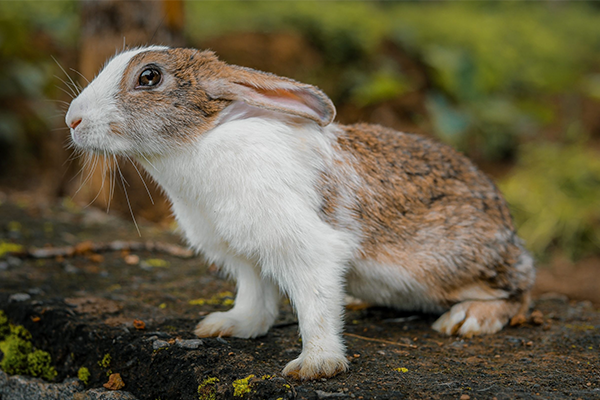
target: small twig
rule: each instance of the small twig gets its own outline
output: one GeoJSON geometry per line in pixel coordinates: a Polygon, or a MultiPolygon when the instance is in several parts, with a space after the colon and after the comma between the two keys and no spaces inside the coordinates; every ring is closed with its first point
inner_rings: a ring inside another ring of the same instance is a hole
{"type": "Polygon", "coordinates": [[[417,346],[412,344],[407,344],[396,342],[389,341],[381,339],[371,338],[349,333],[344,333],[345,336],[347,336],[351,337],[368,341],[383,343],[402,347],[417,348],[417,346]]]}
{"type": "Polygon", "coordinates": [[[105,243],[95,243],[90,241],[86,241],[73,246],[40,248],[32,248],[24,252],[14,254],[23,257],[28,257],[38,259],[43,259],[59,257],[71,257],[82,254],[118,251],[145,251],[165,253],[169,255],[181,258],[190,258],[194,255],[193,251],[176,245],[158,242],[136,242],[116,241],[105,243]]]}
{"type": "Polygon", "coordinates": [[[402,317],[398,318],[386,319],[381,322],[388,323],[400,323],[407,322],[419,319],[422,318],[418,315],[414,315],[412,316],[402,317]]]}
{"type": "Polygon", "coordinates": [[[476,390],[476,391],[480,392],[484,392],[489,390],[496,386],[495,384],[492,385],[488,387],[488,388],[476,390]]]}

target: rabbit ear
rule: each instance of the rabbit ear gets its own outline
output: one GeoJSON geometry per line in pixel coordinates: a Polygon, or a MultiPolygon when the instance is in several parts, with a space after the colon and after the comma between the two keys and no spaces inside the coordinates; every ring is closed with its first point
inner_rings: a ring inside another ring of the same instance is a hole
{"type": "Polygon", "coordinates": [[[209,93],[212,97],[241,101],[253,106],[294,115],[310,119],[322,126],[330,124],[335,117],[336,111],[332,101],[320,90],[314,86],[297,82],[291,79],[247,68],[229,65],[228,72],[225,77],[220,79],[209,89],[209,93]]]}

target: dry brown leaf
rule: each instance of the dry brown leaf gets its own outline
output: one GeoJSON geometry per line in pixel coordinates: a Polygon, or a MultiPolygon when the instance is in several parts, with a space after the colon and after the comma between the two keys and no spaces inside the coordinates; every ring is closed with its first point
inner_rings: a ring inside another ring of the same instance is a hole
{"type": "Polygon", "coordinates": [[[526,323],[527,319],[524,314],[516,314],[510,321],[510,326],[518,326],[522,325],[526,323]]]}
{"type": "Polygon", "coordinates": [[[144,321],[138,319],[134,319],[133,324],[134,328],[138,330],[143,330],[146,328],[145,323],[144,321]]]}
{"type": "Polygon", "coordinates": [[[95,263],[100,263],[104,261],[104,256],[101,255],[96,253],[92,253],[94,254],[90,254],[88,257],[89,260],[95,263]]]}
{"type": "Polygon", "coordinates": [[[542,325],[544,322],[544,317],[542,312],[538,310],[534,310],[531,314],[530,318],[531,318],[532,323],[536,325],[542,325]]]}
{"type": "Polygon", "coordinates": [[[125,385],[119,373],[114,373],[110,375],[108,382],[103,385],[106,389],[113,390],[118,390],[122,389],[125,385]]]}
{"type": "Polygon", "coordinates": [[[94,245],[92,241],[84,241],[74,246],[74,253],[77,254],[84,254],[89,252],[93,250],[94,245]]]}

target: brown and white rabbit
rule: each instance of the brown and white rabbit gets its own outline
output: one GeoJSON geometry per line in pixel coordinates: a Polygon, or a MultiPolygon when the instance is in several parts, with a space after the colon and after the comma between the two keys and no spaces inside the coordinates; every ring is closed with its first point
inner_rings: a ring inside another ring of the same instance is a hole
{"type": "Polygon", "coordinates": [[[331,376],[348,368],[342,336],[345,292],[370,303],[405,309],[444,313],[432,326],[441,333],[468,336],[498,332],[514,315],[527,309],[534,276],[533,262],[517,236],[506,204],[494,184],[464,156],[447,146],[419,136],[397,132],[380,126],[363,124],[344,126],[333,123],[335,109],[330,99],[316,87],[266,73],[221,62],[212,52],[178,48],[147,47],[126,51],[114,57],[88,87],[72,102],[65,119],[77,148],[102,154],[125,154],[138,160],[169,195],[175,216],[190,245],[237,281],[236,303],[230,311],[212,313],[199,323],[195,331],[198,336],[231,336],[250,338],[265,335],[277,317],[280,291],[288,295],[298,315],[303,351],[283,369],[284,374],[303,379],[331,376]]]}

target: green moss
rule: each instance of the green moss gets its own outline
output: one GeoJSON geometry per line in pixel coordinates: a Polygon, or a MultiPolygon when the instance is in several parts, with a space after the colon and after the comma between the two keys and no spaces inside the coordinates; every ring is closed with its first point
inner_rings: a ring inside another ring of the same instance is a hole
{"type": "Polygon", "coordinates": [[[46,380],[51,380],[55,378],[57,374],[55,368],[51,366],[51,355],[43,350],[35,349],[31,342],[32,335],[22,326],[17,326],[9,324],[4,312],[0,312],[0,332],[2,332],[2,339],[0,342],[0,350],[3,354],[3,358],[0,362],[0,369],[11,375],[28,375],[36,377],[40,377],[46,380]],[[8,326],[9,334],[6,334],[6,326],[8,326]]]}
{"type": "Polygon", "coordinates": [[[198,399],[201,400],[216,400],[216,389],[214,385],[220,380],[215,377],[207,377],[202,383],[198,385],[197,391],[199,396],[198,399]]]}
{"type": "Polygon", "coordinates": [[[241,397],[245,395],[246,394],[251,392],[249,381],[252,378],[254,378],[254,375],[249,375],[248,377],[241,379],[235,380],[232,384],[234,388],[234,396],[237,397],[241,397]]]}
{"type": "Polygon", "coordinates": [[[88,368],[84,367],[81,367],[78,371],[78,379],[87,386],[89,383],[89,379],[91,375],[88,368]]]}

